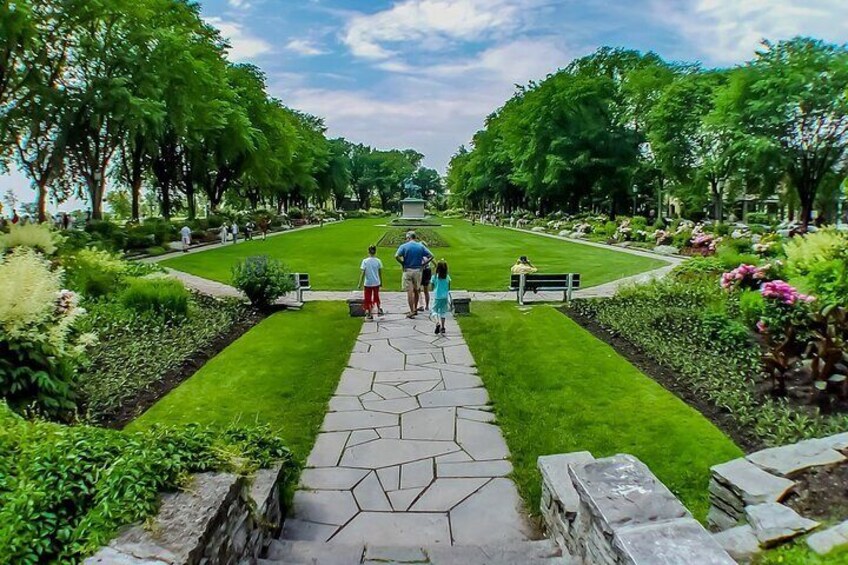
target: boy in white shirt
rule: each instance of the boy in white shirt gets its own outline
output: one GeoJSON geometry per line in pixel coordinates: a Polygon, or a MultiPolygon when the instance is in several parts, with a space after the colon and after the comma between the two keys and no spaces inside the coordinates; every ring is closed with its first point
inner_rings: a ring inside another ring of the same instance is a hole
{"type": "Polygon", "coordinates": [[[368,321],[373,319],[372,307],[377,306],[379,316],[384,314],[381,305],[379,290],[382,284],[382,270],[383,266],[381,260],[376,257],[377,248],[373,245],[368,248],[369,256],[362,261],[361,266],[361,273],[359,286],[362,287],[364,281],[364,303],[363,305],[368,321]]]}

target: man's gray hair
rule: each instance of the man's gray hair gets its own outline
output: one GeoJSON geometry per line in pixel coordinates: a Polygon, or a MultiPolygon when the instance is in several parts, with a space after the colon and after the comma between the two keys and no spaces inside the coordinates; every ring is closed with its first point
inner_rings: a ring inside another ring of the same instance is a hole
{"type": "Polygon", "coordinates": [[[417,234],[413,231],[408,231],[405,238],[414,240],[417,239],[417,234]]]}

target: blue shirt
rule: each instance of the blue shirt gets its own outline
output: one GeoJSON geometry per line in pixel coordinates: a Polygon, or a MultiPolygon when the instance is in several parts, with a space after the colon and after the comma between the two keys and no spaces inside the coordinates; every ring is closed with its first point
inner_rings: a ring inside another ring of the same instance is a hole
{"type": "Polygon", "coordinates": [[[410,241],[401,245],[396,252],[396,257],[403,257],[403,269],[422,269],[425,258],[432,258],[433,256],[427,247],[421,243],[416,241],[410,241]]]}
{"type": "Polygon", "coordinates": [[[451,280],[448,274],[444,280],[435,275],[432,280],[432,284],[434,293],[434,299],[446,299],[449,297],[450,285],[451,280]]]}

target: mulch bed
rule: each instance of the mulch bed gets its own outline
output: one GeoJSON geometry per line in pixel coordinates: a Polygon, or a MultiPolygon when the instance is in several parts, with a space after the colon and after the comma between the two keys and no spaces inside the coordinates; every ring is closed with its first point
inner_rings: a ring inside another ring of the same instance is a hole
{"type": "Polygon", "coordinates": [[[560,307],[559,311],[570,318],[599,339],[612,347],[633,365],[702,414],[727,435],[732,438],[737,445],[747,453],[753,452],[766,447],[762,441],[739,426],[728,412],[689,389],[675,371],[659,363],[624,338],[608,331],[594,320],[584,317],[567,307],[560,307]]]}
{"type": "Polygon", "coordinates": [[[266,317],[271,312],[260,312],[249,308],[242,317],[224,333],[202,348],[198,350],[188,359],[178,367],[168,372],[148,390],[143,391],[132,401],[124,403],[119,410],[111,414],[105,414],[99,425],[114,429],[121,429],[153,405],[159,400],[195,373],[210,360],[266,317]]]}
{"type": "Polygon", "coordinates": [[[807,518],[825,521],[836,519],[843,520],[848,516],[848,465],[843,464],[833,467],[817,467],[807,471],[792,479],[798,481],[795,490],[782,503],[792,508],[801,515],[807,518]]]}

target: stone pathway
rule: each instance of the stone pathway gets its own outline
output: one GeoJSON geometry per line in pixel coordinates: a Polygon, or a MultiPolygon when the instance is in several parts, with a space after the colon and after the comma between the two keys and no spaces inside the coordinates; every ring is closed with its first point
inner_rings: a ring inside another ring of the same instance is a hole
{"type": "Polygon", "coordinates": [[[365,321],[306,466],[282,535],[282,540],[308,540],[344,544],[410,546],[503,544],[528,540],[534,532],[523,515],[522,504],[513,481],[506,477],[512,470],[508,449],[488,404],[490,399],[474,366],[474,361],[457,325],[449,322],[447,336],[434,336],[434,327],[424,313],[409,321],[400,313],[406,310],[403,301],[393,297],[383,300],[387,315],[373,322],[365,321]]]}

